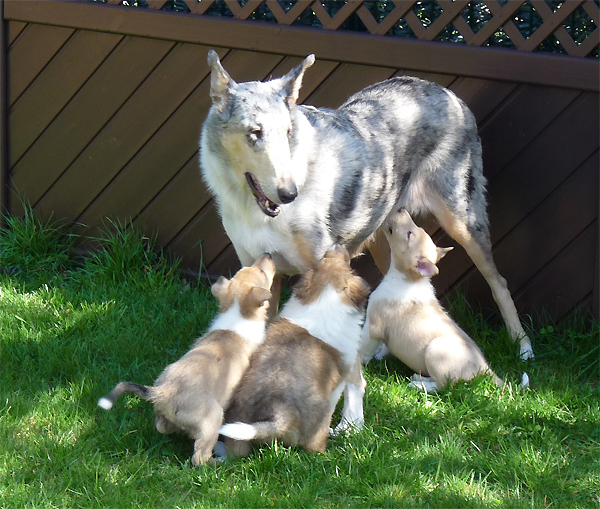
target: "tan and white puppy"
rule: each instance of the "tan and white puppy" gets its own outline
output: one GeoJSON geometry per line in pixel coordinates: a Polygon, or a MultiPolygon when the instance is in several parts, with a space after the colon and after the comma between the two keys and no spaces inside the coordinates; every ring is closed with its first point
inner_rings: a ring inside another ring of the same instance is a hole
{"type": "Polygon", "coordinates": [[[263,442],[280,439],[287,445],[300,445],[310,451],[325,451],[332,413],[344,388],[344,382],[357,357],[360,341],[361,328],[369,289],[365,281],[352,272],[348,251],[340,246],[336,246],[327,252],[314,268],[307,270],[293,289],[293,294],[278,317],[268,329],[265,341],[252,355],[249,367],[235,391],[225,415],[225,425],[218,431],[227,437],[225,444],[229,452],[237,456],[247,455],[251,449],[248,441],[263,442]]]}
{"type": "Polygon", "coordinates": [[[439,272],[436,265],[451,248],[438,248],[424,230],[415,224],[407,211],[403,209],[388,219],[384,232],[391,247],[392,259],[389,271],[375,291],[371,294],[367,310],[367,316],[363,329],[362,354],[363,362],[368,362],[382,341],[391,353],[416,372],[410,385],[431,391],[460,379],[468,380],[479,374],[487,373],[492,376],[495,383],[501,384],[501,380],[493,373],[478,346],[449,316],[437,300],[430,278],[439,272]]]}
{"type": "Polygon", "coordinates": [[[156,415],[156,428],[160,433],[169,434],[177,430],[187,432],[195,441],[192,462],[195,466],[205,463],[211,458],[213,449],[218,438],[218,430],[222,423],[224,411],[233,391],[247,368],[252,353],[265,339],[268,300],[271,296],[270,288],[275,274],[275,265],[270,256],[266,254],[258,258],[253,265],[239,270],[231,280],[221,277],[210,289],[219,302],[219,311],[206,334],[197,340],[191,350],[176,362],[166,367],[152,387],[128,382],[118,383],[111,393],[99,400],[98,405],[107,410],[111,408],[115,400],[124,392],[131,392],[154,403],[156,415]]]}

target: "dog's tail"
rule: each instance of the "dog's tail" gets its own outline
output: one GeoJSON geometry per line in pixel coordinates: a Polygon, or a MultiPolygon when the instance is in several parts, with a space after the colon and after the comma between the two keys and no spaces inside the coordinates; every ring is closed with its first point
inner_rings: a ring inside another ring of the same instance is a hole
{"type": "Polygon", "coordinates": [[[147,400],[151,398],[151,391],[152,387],[147,386],[130,382],[119,382],[109,394],[99,399],[98,406],[106,410],[110,410],[115,402],[123,393],[130,392],[137,394],[140,397],[147,400]]]}
{"type": "Polygon", "coordinates": [[[252,423],[237,422],[224,424],[219,430],[219,433],[235,440],[247,441],[252,440],[258,440],[263,441],[276,438],[281,437],[296,427],[298,423],[297,415],[293,413],[277,413],[271,420],[252,423]]]}

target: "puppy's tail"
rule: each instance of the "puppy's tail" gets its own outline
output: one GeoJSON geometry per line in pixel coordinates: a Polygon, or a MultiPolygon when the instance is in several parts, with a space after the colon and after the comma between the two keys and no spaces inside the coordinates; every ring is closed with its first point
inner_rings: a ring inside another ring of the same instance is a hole
{"type": "Polygon", "coordinates": [[[152,387],[147,386],[130,382],[119,382],[109,394],[99,399],[98,406],[106,410],[110,410],[115,402],[123,393],[130,392],[137,394],[140,397],[147,400],[151,398],[151,391],[152,387]]]}
{"type": "Polygon", "coordinates": [[[250,424],[242,422],[229,423],[225,424],[219,429],[219,433],[235,440],[247,441],[252,440],[258,440],[263,441],[275,438],[281,437],[293,429],[297,426],[297,419],[295,415],[287,414],[277,414],[272,420],[265,421],[261,421],[250,424]]]}

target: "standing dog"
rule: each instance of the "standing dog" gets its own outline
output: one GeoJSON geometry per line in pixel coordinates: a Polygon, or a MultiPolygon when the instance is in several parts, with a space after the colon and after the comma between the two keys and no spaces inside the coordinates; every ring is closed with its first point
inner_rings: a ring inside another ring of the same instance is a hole
{"type": "Polygon", "coordinates": [[[427,233],[415,224],[406,210],[402,210],[387,220],[383,231],[391,247],[392,261],[390,267],[382,282],[370,296],[363,333],[362,356],[364,362],[368,362],[379,344],[383,342],[391,353],[417,372],[411,385],[425,388],[430,391],[460,379],[468,380],[479,374],[491,374],[495,383],[501,385],[502,381],[491,371],[487,362],[477,345],[447,314],[437,300],[430,278],[438,273],[437,263],[451,248],[437,248],[427,233]]]}
{"type": "Polygon", "coordinates": [[[311,451],[325,451],[331,416],[344,387],[344,381],[357,356],[365,307],[369,291],[368,285],[351,270],[348,251],[340,246],[334,246],[314,268],[306,271],[294,288],[294,292],[279,316],[268,329],[265,341],[255,352],[251,358],[249,367],[235,391],[225,415],[225,423],[219,433],[242,442],[225,441],[227,449],[235,455],[247,455],[249,448],[248,440],[263,442],[278,438],[288,445],[300,445],[311,451]]]}
{"type": "MultiPolygon", "coordinates": [[[[270,252],[275,260],[278,273],[291,274],[299,273],[314,265],[333,244],[340,243],[354,256],[361,251],[366,240],[376,232],[391,213],[404,206],[412,214],[431,212],[443,228],[462,245],[488,282],[511,336],[521,343],[521,355],[526,358],[533,356],[530,342],[523,330],[505,280],[499,275],[492,258],[485,194],[486,181],[482,171],[481,146],[474,117],[465,104],[450,91],[434,83],[411,77],[397,77],[368,87],[354,95],[336,111],[297,104],[303,73],[315,61],[312,54],[282,78],[261,82],[235,83],[222,66],[215,51],[209,51],[212,106],[203,125],[200,143],[200,159],[203,177],[214,197],[226,231],[242,264],[249,265],[260,253],[270,252]]],[[[385,274],[389,266],[389,248],[382,234],[369,247],[380,270],[385,274]]],[[[348,389],[357,393],[364,391],[357,362],[348,389]]],[[[361,407],[353,413],[363,415],[361,407]]]]}
{"type": "Polygon", "coordinates": [[[265,338],[268,302],[271,297],[270,289],[275,273],[275,265],[269,255],[262,255],[252,266],[241,269],[231,280],[221,277],[211,288],[213,295],[219,300],[220,311],[206,335],[198,339],[191,350],[176,362],[167,366],[152,387],[128,382],[119,382],[111,393],[99,400],[98,405],[107,410],[111,409],[114,403],[124,392],[131,392],[154,403],[156,415],[156,428],[160,433],[169,434],[179,429],[188,433],[195,441],[192,462],[195,466],[206,463],[210,459],[218,437],[218,430],[222,423],[224,410],[234,389],[248,366],[250,355],[265,338]]]}

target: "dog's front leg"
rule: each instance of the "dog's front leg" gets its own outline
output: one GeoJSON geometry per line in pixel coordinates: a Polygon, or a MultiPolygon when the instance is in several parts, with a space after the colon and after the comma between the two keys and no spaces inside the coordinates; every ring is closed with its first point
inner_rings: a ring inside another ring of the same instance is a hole
{"type": "Polygon", "coordinates": [[[391,250],[388,242],[381,228],[378,228],[375,232],[369,239],[367,246],[377,267],[384,276],[386,275],[390,267],[391,261],[391,250]]]}
{"type": "Polygon", "coordinates": [[[334,434],[339,434],[340,432],[359,431],[363,428],[364,423],[363,400],[366,384],[366,382],[362,374],[362,365],[360,355],[357,354],[356,360],[350,372],[346,377],[344,393],[344,404],[341,421],[335,428],[334,434]]]}
{"type": "Polygon", "coordinates": [[[267,316],[268,323],[270,323],[274,320],[278,313],[279,304],[281,293],[283,275],[279,274],[275,274],[271,288],[271,297],[268,302],[269,302],[269,306],[267,316]]]}

